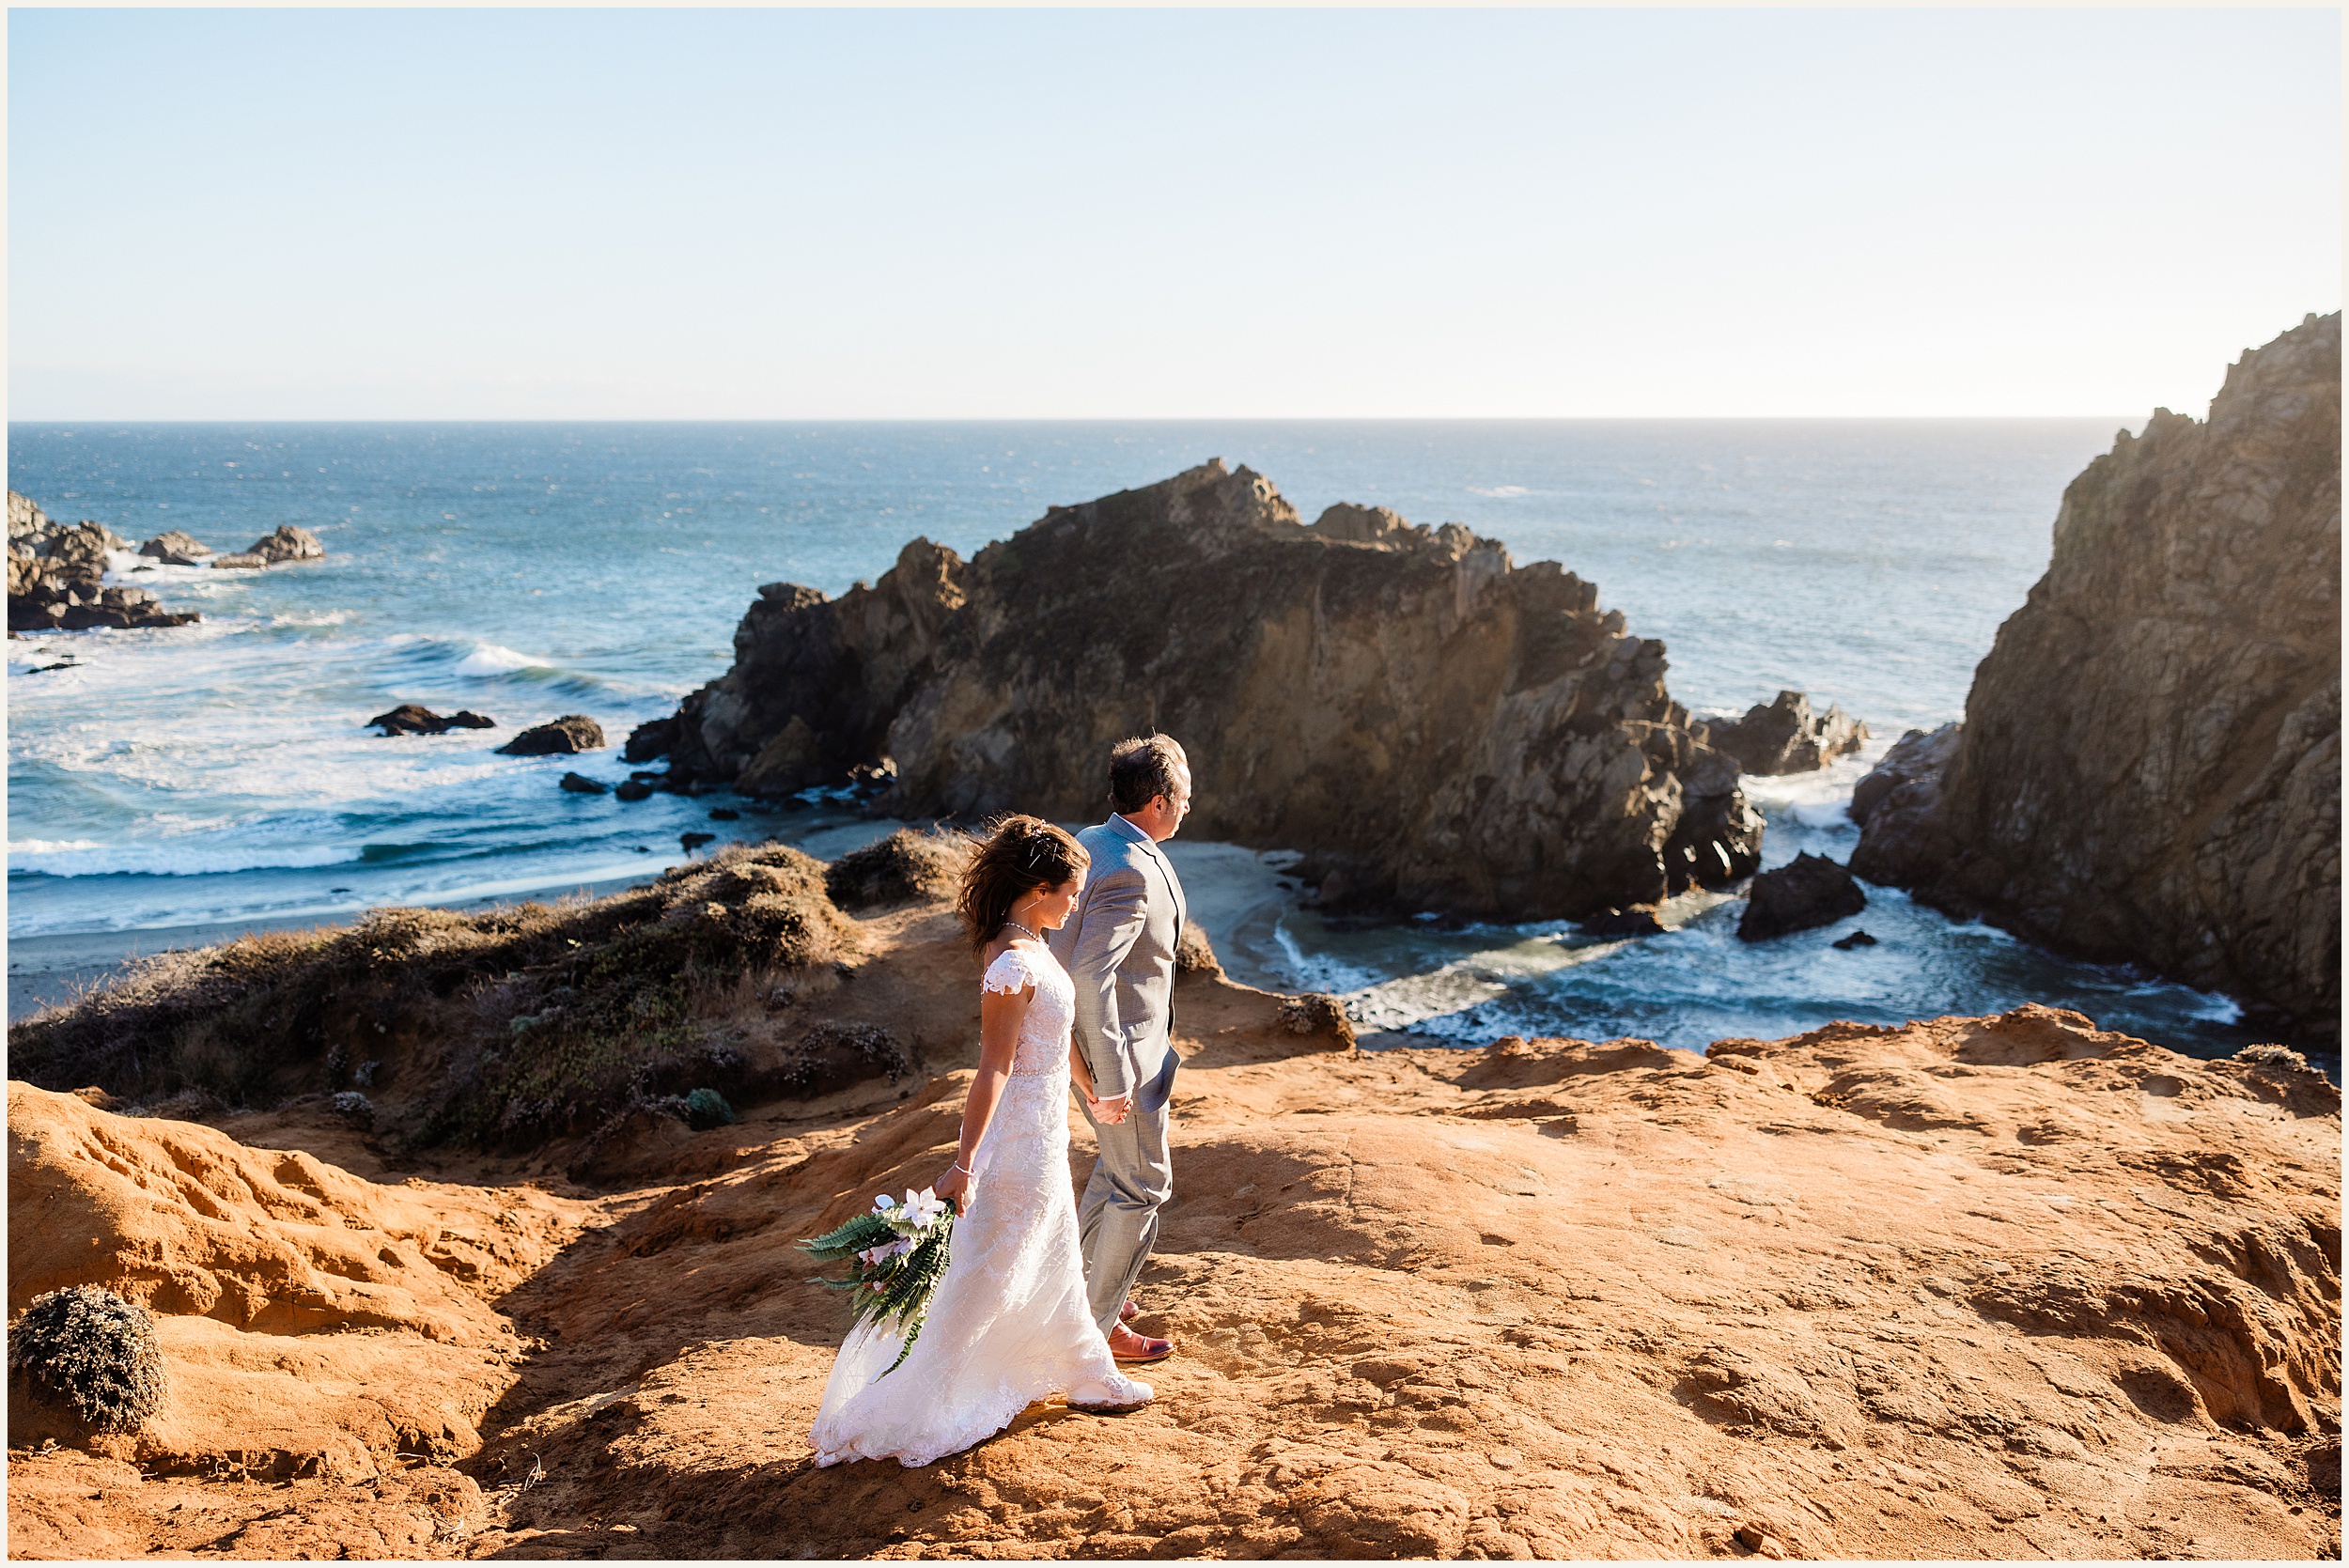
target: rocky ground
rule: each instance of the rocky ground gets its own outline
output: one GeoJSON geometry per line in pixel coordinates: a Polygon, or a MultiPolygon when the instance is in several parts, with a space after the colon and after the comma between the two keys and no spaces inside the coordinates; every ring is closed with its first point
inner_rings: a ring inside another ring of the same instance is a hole
{"type": "Polygon", "coordinates": [[[967,971],[943,908],[921,902],[865,923],[862,976],[832,992],[925,1010],[926,1073],[769,1105],[736,1125],[604,1150],[605,1189],[568,1182],[571,1147],[397,1170],[377,1138],[309,1101],[210,1126],[113,1114],[78,1096],[10,1086],[10,1305],[58,1282],[105,1282],[161,1312],[172,1397],[148,1432],[91,1437],[11,1404],[8,1536],[13,1556],[1205,1556],[2336,1558],[2339,1554],[2340,1119],[2338,1092],[2282,1051],[2201,1063],[2047,1009],[1719,1045],[1703,1059],[1638,1042],[1508,1041],[1486,1051],[1352,1051],[1331,1033],[1290,1033],[1277,1000],[1201,971],[1181,982],[1176,1200],[1142,1288],[1143,1329],[1179,1341],[1149,1409],[1113,1420],[1039,1405],[979,1449],[915,1472],[879,1463],[814,1469],[802,1437],[845,1323],[793,1242],[945,1167],[976,1033],[967,971]]]}

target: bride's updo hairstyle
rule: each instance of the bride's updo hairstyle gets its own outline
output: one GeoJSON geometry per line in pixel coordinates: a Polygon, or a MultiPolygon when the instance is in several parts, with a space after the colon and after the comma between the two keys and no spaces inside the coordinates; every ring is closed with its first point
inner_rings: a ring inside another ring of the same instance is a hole
{"type": "Polygon", "coordinates": [[[962,877],[957,905],[974,950],[982,951],[1003,930],[1013,907],[1038,888],[1054,888],[1081,876],[1089,864],[1090,855],[1070,834],[1053,824],[1031,815],[1014,815],[1000,819],[975,853],[962,877]]]}

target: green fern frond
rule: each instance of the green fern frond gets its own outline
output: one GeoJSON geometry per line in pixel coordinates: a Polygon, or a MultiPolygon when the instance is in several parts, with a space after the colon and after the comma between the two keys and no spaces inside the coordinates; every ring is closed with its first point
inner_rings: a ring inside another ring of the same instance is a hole
{"type": "Polygon", "coordinates": [[[859,1215],[823,1236],[801,1240],[798,1246],[814,1256],[827,1260],[853,1254],[897,1239],[896,1233],[884,1217],[876,1211],[859,1215]]]}

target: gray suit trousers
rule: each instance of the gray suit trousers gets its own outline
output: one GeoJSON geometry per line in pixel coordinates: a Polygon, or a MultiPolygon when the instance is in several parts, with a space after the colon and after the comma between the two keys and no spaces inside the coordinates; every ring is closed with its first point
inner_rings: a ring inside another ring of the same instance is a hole
{"type": "Polygon", "coordinates": [[[1107,1126],[1093,1119],[1089,1106],[1084,1108],[1096,1134],[1099,1157],[1079,1203],[1080,1238],[1089,1305],[1105,1337],[1113,1327],[1154,1246],[1159,1226],[1159,1210],[1174,1190],[1169,1134],[1172,1082],[1180,1059],[1169,1049],[1163,1067],[1150,1085],[1138,1085],[1131,1111],[1124,1122],[1107,1126]]]}

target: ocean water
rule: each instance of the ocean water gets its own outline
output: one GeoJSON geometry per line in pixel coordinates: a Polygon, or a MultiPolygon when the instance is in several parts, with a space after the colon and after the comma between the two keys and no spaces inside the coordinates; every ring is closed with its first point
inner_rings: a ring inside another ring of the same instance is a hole
{"type": "MultiPolygon", "coordinates": [[[[917,533],[970,552],[1060,505],[1159,479],[1214,455],[1267,474],[1309,519],[1337,500],[1392,506],[1418,523],[1457,520],[1591,579],[1637,632],[1667,642],[1673,694],[1698,712],[1739,710],[1789,686],[1841,704],[1874,725],[1873,758],[1905,729],[1958,718],[1974,665],[2045,565],[2061,489],[2121,422],[2116,421],[490,425],[11,425],[8,482],[63,521],[94,517],[135,540],[175,527],[227,551],[292,521],[319,535],[324,564],[238,574],[117,560],[116,573],[206,617],[192,629],[60,634],[8,644],[8,931],[13,950],[80,938],[150,950],[196,926],[315,923],[389,902],[466,902],[641,877],[681,859],[680,833],[801,837],[843,827],[836,805],[780,813],[711,798],[624,803],[556,788],[567,768],[618,782],[617,740],[731,662],[731,630],[760,582],[792,580],[835,594],[881,573],[917,533]],[[584,758],[502,758],[492,751],[520,727],[572,711],[596,717],[615,746],[584,758]],[[488,712],[499,729],[385,739],[361,725],[399,702],[488,712]]],[[[1291,901],[1259,904],[1223,938],[1242,973],[1344,991],[1365,1022],[1468,1045],[1509,1033],[1641,1034],[1690,1048],[1730,1034],[1779,1035],[1837,1017],[1882,1021],[2046,1001],[2203,1054],[2247,1043],[2224,1000],[2046,955],[1878,892],[1861,921],[1881,944],[1850,954],[1825,945],[1854,923],[1750,948],[1734,940],[1736,906],[1683,908],[1679,930],[1638,942],[1596,943],[1554,927],[1334,926],[1291,901]]],[[[1757,784],[1772,864],[1805,847],[1848,853],[1850,762],[1818,777],[1757,784]]]]}

